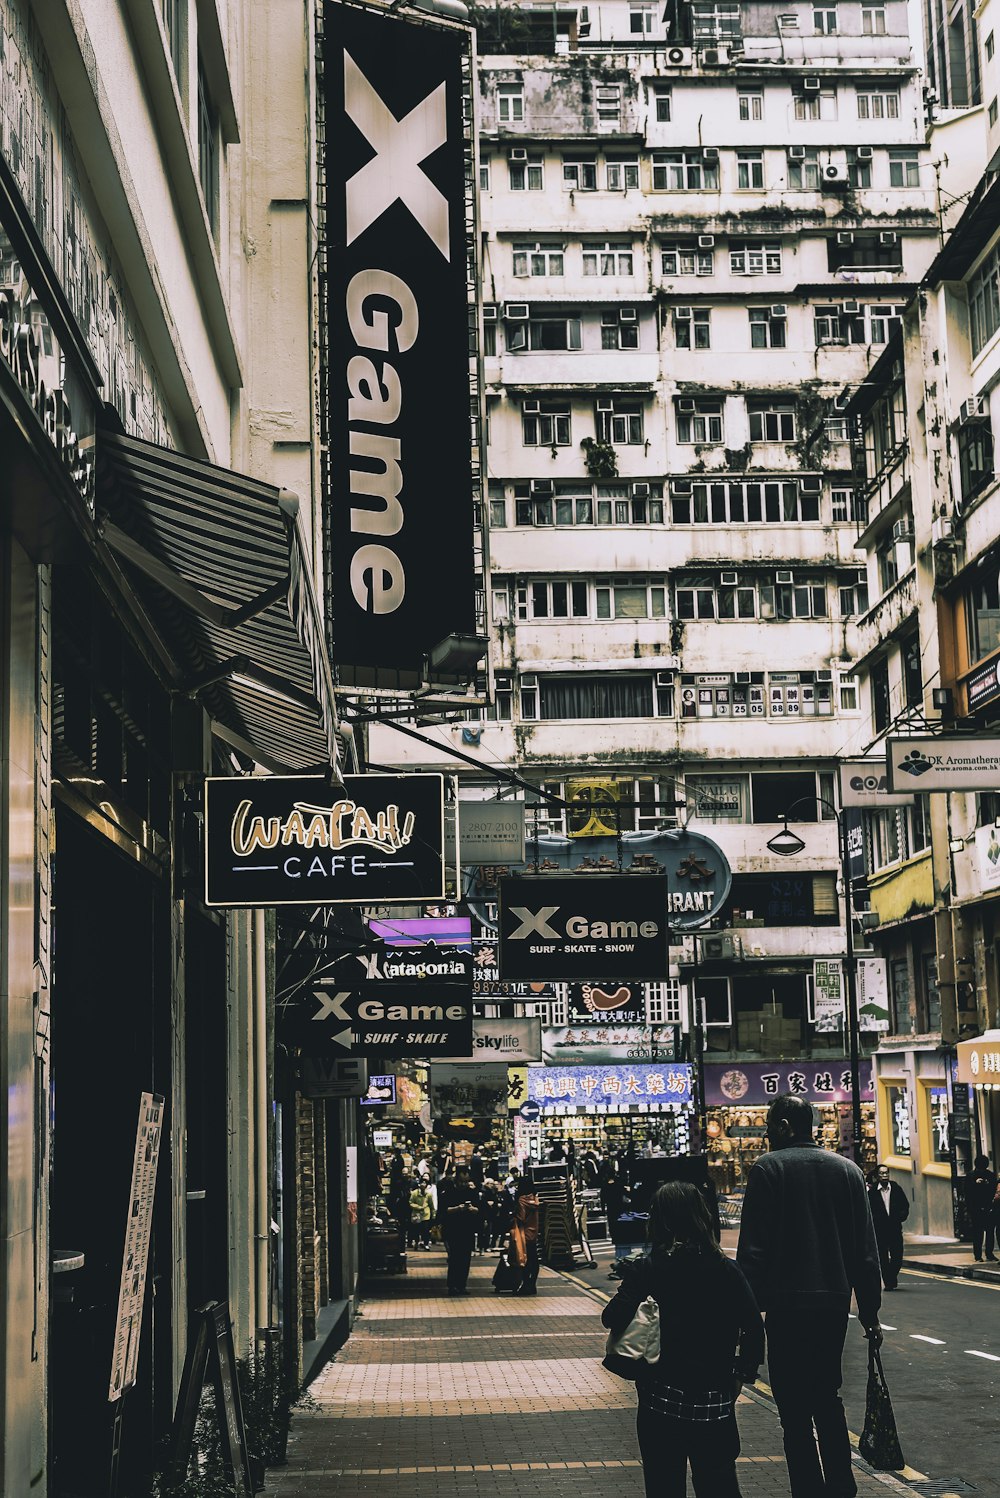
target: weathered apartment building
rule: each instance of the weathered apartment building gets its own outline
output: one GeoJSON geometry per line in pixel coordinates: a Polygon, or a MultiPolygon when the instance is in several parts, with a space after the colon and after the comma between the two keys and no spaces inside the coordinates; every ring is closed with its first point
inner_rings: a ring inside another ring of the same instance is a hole
{"type": "MultiPolygon", "coordinates": [[[[842,397],[885,348],[937,244],[936,185],[925,147],[921,88],[902,3],[733,4],[616,2],[480,10],[480,148],[493,715],[480,725],[427,728],[428,736],[566,793],[580,777],[613,782],[624,828],[655,829],[685,820],[720,843],[735,870],[724,943],[698,949],[709,1062],[768,1060],[812,1078],[844,1055],[844,1035],[813,1026],[813,959],[844,951],[834,782],[837,757],[863,749],[869,736],[855,673],[860,626],[872,607],[842,397]],[[785,859],[766,849],[785,813],[801,828],[803,852],[785,859]]],[[[401,757],[399,739],[373,728],[372,755],[401,757]]],[[[677,947],[673,981],[688,986],[695,950],[677,947]]],[[[542,829],[566,830],[561,812],[540,811],[542,829]]],[[[723,1182],[741,1181],[738,1142],[723,1182]]]]}

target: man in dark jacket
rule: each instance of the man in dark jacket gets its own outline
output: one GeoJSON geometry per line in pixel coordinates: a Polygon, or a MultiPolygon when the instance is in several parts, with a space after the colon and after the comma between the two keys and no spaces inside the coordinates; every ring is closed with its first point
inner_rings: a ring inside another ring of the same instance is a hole
{"type": "Polygon", "coordinates": [[[990,1157],[982,1154],[976,1157],[972,1174],[966,1178],[966,1201],[970,1219],[974,1256],[977,1261],[982,1259],[985,1238],[985,1258],[994,1262],[996,1257],[993,1251],[996,1220],[995,1197],[998,1181],[997,1174],[990,1169],[990,1157]]]}
{"type": "Polygon", "coordinates": [[[864,1177],[857,1165],[814,1144],[812,1107],[801,1096],[780,1095],[768,1110],[767,1135],[771,1152],[757,1160],[750,1173],[744,1201],[737,1259],[765,1316],[770,1383],[780,1414],[792,1498],[855,1498],[857,1492],[845,1415],[839,1393],[842,1380],[841,1363],[852,1291],[856,1297],[860,1322],[877,1346],[883,1340],[878,1315],[881,1299],[880,1263],[864,1177]]]}
{"type": "Polygon", "coordinates": [[[899,1271],[903,1260],[903,1223],[909,1215],[910,1205],[905,1192],[896,1182],[891,1181],[888,1166],[881,1164],[868,1188],[868,1193],[885,1289],[890,1292],[896,1289],[899,1271]]]}

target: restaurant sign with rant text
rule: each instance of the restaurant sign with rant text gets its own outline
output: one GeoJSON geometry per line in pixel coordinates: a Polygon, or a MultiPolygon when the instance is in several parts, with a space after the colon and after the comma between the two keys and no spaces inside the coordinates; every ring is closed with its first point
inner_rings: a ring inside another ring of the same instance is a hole
{"type": "Polygon", "coordinates": [[[444,780],[439,774],[346,776],[342,787],[332,785],[323,777],[252,777],[208,778],[205,784],[205,901],[212,907],[349,904],[368,905],[442,899],[444,892],[444,780]]]}

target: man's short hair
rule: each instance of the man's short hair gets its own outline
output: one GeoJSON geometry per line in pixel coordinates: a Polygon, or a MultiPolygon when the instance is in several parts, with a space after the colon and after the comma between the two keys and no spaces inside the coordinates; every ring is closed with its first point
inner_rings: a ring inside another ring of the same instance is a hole
{"type": "Polygon", "coordinates": [[[788,1123],[792,1137],[796,1139],[810,1139],[815,1126],[812,1106],[806,1099],[796,1094],[785,1093],[779,1095],[770,1106],[769,1117],[775,1121],[784,1120],[788,1123]]]}

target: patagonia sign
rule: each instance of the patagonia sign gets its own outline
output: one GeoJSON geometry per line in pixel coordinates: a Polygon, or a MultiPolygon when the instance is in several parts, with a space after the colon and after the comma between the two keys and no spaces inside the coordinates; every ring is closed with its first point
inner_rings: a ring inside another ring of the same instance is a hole
{"type": "Polygon", "coordinates": [[[532,981],[613,980],[664,980],[668,973],[668,919],[667,880],[661,875],[598,875],[555,877],[542,875],[501,879],[499,886],[500,971],[503,978],[532,981]]]}
{"type": "Polygon", "coordinates": [[[328,484],[323,512],[331,559],[337,660],[342,670],[383,668],[394,673],[419,673],[424,656],[449,634],[475,632],[468,326],[463,58],[470,47],[464,30],[328,1],[324,13],[324,73],[326,108],[328,484]]]}
{"type": "Polygon", "coordinates": [[[440,899],[444,892],[443,823],[444,787],[441,775],[346,776],[343,789],[334,788],[322,777],[285,777],[209,778],[205,785],[205,899],[207,905],[225,907],[261,907],[282,905],[375,904],[440,899]]]}

